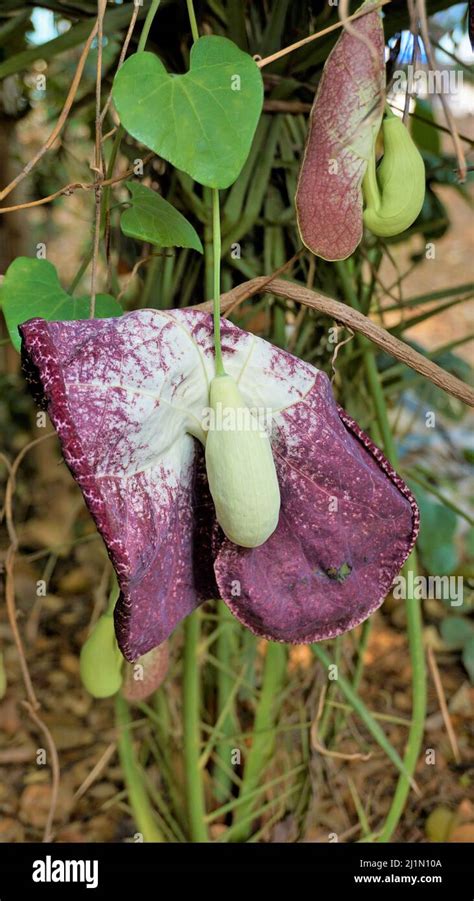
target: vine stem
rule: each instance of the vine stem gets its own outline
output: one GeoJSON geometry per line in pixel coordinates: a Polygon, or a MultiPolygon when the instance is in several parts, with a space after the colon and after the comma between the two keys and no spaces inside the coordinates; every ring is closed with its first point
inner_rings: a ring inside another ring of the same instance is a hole
{"type": "MultiPolygon", "coordinates": [[[[409,733],[403,761],[406,772],[413,777],[422,743],[426,711],[426,671],[424,651],[422,637],[422,621],[420,601],[412,596],[406,598],[407,626],[412,671],[412,715],[409,733]]],[[[409,778],[401,773],[398,780],[396,790],[382,830],[377,840],[381,842],[389,842],[398,824],[404,808],[410,788],[409,778]]],[[[406,584],[410,584],[408,577],[410,569],[416,577],[417,571],[417,557],[415,549],[401,571],[406,578],[406,584]]]]}
{"type": "MultiPolygon", "coordinates": [[[[146,16],[139,38],[137,48],[137,53],[144,51],[152,24],[157,11],[160,5],[161,0],[152,0],[152,2],[146,16]]],[[[114,169],[120,146],[125,130],[120,124],[115,135],[107,167],[107,180],[112,179],[114,169]]],[[[102,217],[101,221],[102,229],[104,228],[108,212],[111,187],[109,183],[104,191],[102,209],[102,217]]]]}
{"type": "Polygon", "coordinates": [[[140,36],[137,47],[137,52],[142,52],[145,48],[153,20],[160,4],[161,0],[153,0],[146,16],[145,21],[140,36]]]}
{"type": "Polygon", "coordinates": [[[347,28],[347,23],[377,10],[391,2],[391,0],[380,0],[377,4],[370,8],[366,9],[359,8],[354,14],[341,18],[338,22],[300,40],[295,43],[280,50],[263,59],[257,60],[258,67],[262,68],[272,63],[310,43],[344,26],[347,28]]]}
{"type": "MultiPolygon", "coordinates": [[[[236,731],[234,711],[234,704],[232,703],[223,719],[221,717],[225,707],[229,705],[229,698],[235,685],[235,679],[227,669],[223,668],[217,670],[217,723],[220,723],[220,732],[223,738],[216,746],[216,764],[214,769],[215,791],[216,798],[222,803],[229,798],[231,790],[231,779],[226,767],[230,754],[231,745],[229,739],[236,731]]],[[[217,608],[219,631],[217,642],[217,655],[218,659],[225,662],[229,660],[233,651],[232,630],[237,626],[237,622],[223,601],[218,599],[217,608]]]]}
{"type": "MultiPolygon", "coordinates": [[[[200,612],[196,611],[185,621],[184,628],[185,636],[183,682],[183,709],[184,755],[186,778],[188,812],[191,840],[195,842],[205,842],[209,840],[206,821],[206,814],[202,774],[199,761],[200,753],[200,680],[198,656],[198,647],[200,632],[200,612]]],[[[213,298],[215,362],[216,374],[224,373],[220,344],[220,268],[221,246],[219,198],[218,189],[213,189],[212,204],[214,294],[213,298]]],[[[187,0],[187,8],[194,43],[200,38],[192,0],[187,0]]]]}
{"type": "Polygon", "coordinates": [[[183,668],[183,740],[188,813],[191,838],[192,842],[208,842],[208,836],[205,818],[206,814],[201,770],[199,764],[200,740],[200,688],[198,650],[200,631],[200,611],[196,611],[185,620],[184,627],[185,638],[183,668]]]}
{"type": "Polygon", "coordinates": [[[268,642],[264,665],[261,693],[255,716],[252,744],[246,760],[243,779],[239,797],[239,806],[235,811],[232,829],[232,840],[241,842],[246,841],[251,831],[251,813],[256,801],[255,791],[258,787],[263,770],[272,754],[275,740],[275,724],[279,708],[278,697],[281,693],[286,671],[286,647],[281,644],[268,642]]]}
{"type": "MultiPolygon", "coordinates": [[[[412,596],[407,596],[406,604],[408,641],[412,670],[412,718],[403,761],[405,773],[400,774],[388,814],[378,838],[380,842],[389,842],[402,814],[410,788],[410,780],[414,774],[422,743],[426,710],[426,670],[422,631],[421,601],[412,596]]],[[[385,400],[372,350],[367,339],[361,337],[364,361],[368,383],[371,391],[378,422],[382,436],[385,453],[395,470],[399,467],[398,454],[388,418],[385,400]]],[[[345,262],[337,262],[335,266],[339,274],[347,301],[358,311],[359,303],[345,262]]],[[[408,576],[410,569],[416,577],[418,560],[414,549],[402,569],[407,584],[411,584],[408,576]]]]}
{"type": "Polygon", "coordinates": [[[95,128],[94,170],[95,176],[95,209],[91,274],[91,290],[89,316],[93,319],[95,315],[97,282],[97,271],[100,243],[102,200],[102,183],[104,179],[104,169],[105,165],[103,160],[102,143],[101,96],[102,78],[103,28],[103,22],[105,14],[107,0],[97,0],[97,58],[95,95],[96,99],[95,128]]]}
{"type": "MultiPolygon", "coordinates": [[[[426,357],[414,350],[411,346],[396,338],[369,318],[346,303],[338,301],[295,282],[279,279],[274,272],[271,276],[256,277],[244,282],[222,295],[221,300],[221,311],[227,313],[249,298],[266,289],[277,296],[300,303],[317,310],[356,331],[367,336],[370,341],[442,389],[470,406],[474,406],[474,392],[471,387],[446,371],[426,357]]],[[[198,305],[193,306],[193,310],[209,310],[212,305],[207,301],[198,305]]]]}
{"type": "Polygon", "coordinates": [[[224,375],[225,371],[223,362],[221,344],[221,331],[220,286],[221,244],[220,209],[219,206],[219,190],[213,187],[212,191],[213,229],[213,255],[214,277],[213,308],[213,323],[215,358],[215,366],[216,376],[224,375]]]}
{"type": "Polygon", "coordinates": [[[115,703],[116,721],[119,733],[118,740],[118,747],[120,762],[129,799],[135,821],[139,831],[143,836],[144,842],[163,842],[163,837],[156,824],[150,803],[135,756],[131,736],[131,721],[128,704],[119,691],[116,697],[115,703]]]}
{"type": "Polygon", "coordinates": [[[199,33],[194,9],[193,0],[187,0],[187,6],[191,29],[193,40],[195,43],[199,38],[199,33]]]}

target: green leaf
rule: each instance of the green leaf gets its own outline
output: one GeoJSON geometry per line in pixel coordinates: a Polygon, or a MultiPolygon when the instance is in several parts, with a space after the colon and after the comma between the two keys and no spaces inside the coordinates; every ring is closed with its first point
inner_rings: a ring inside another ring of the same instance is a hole
{"type": "Polygon", "coordinates": [[[454,649],[461,649],[474,635],[474,626],[468,619],[458,616],[448,616],[440,623],[440,632],[444,643],[454,649]]]}
{"type": "Polygon", "coordinates": [[[457,566],[459,554],[455,544],[455,535],[457,527],[457,516],[451,509],[430,499],[424,490],[417,485],[410,484],[420,508],[421,525],[418,543],[424,565],[429,572],[435,575],[445,575],[453,572],[457,566]]]}
{"type": "MultiPolygon", "coordinates": [[[[38,317],[51,321],[82,319],[88,318],[90,299],[86,297],[72,297],[62,288],[54,265],[46,260],[18,256],[9,266],[0,289],[0,298],[6,323],[13,346],[19,351],[21,346],[21,340],[17,326],[32,318],[38,317]]],[[[107,318],[121,315],[122,309],[114,297],[100,293],[96,297],[96,317],[107,318]]]]}
{"type": "Polygon", "coordinates": [[[204,36],[193,44],[190,57],[190,69],[185,75],[169,75],[157,55],[147,52],[135,54],[126,61],[114,79],[113,98],[123,126],[131,135],[203,185],[216,188],[226,188],[236,180],[248,156],[263,104],[263,84],[260,71],[254,60],[226,38],[215,36],[204,36]]]}
{"type": "Polygon", "coordinates": [[[130,237],[163,247],[188,247],[203,253],[202,244],[196,231],[186,218],[158,193],[136,182],[127,182],[126,185],[132,196],[132,205],[122,213],[120,224],[122,232],[130,237]]]}

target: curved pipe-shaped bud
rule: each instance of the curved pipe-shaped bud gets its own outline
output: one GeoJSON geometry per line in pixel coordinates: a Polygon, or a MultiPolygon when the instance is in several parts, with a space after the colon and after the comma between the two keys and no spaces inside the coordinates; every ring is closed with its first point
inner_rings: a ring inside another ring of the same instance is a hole
{"type": "Polygon", "coordinates": [[[113,616],[107,612],[99,618],[81,650],[80,657],[80,674],[82,682],[87,691],[95,698],[102,698],[109,697],[117,693],[122,684],[122,669],[124,660],[116,642],[113,616]]]}
{"type": "Polygon", "coordinates": [[[365,224],[375,236],[390,237],[401,233],[411,226],[422,209],[425,193],[425,169],[422,157],[402,120],[389,112],[385,117],[382,124],[384,147],[383,159],[376,170],[375,145],[363,183],[363,190],[366,206],[363,216],[365,224]]]}
{"type": "Polygon", "coordinates": [[[257,547],[265,542],[274,531],[278,523],[280,504],[280,493],[270,440],[264,429],[245,403],[234,379],[228,375],[218,375],[212,381],[210,387],[210,406],[213,415],[210,428],[207,434],[205,455],[209,487],[215,506],[217,519],[226,536],[235,544],[245,547],[257,547]]]}

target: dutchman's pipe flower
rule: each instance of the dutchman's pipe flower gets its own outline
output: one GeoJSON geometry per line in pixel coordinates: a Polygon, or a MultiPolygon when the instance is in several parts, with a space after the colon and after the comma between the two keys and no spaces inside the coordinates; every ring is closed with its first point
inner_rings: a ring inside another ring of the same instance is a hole
{"type": "MultiPolygon", "coordinates": [[[[142,310],[118,318],[55,322],[35,318],[22,325],[24,371],[38,400],[46,407],[59,436],[65,460],[80,487],[115,568],[121,592],[114,612],[117,641],[124,656],[132,662],[164,642],[180,621],[207,599],[221,597],[240,621],[257,634],[276,641],[300,643],[329,639],[357,626],[381,604],[414,543],[418,529],[418,511],[412,494],[371,440],[335,402],[325,373],[222,319],[223,364],[249,410],[271,410],[270,439],[281,504],[277,523],[269,515],[267,532],[258,546],[243,547],[230,541],[229,496],[222,514],[226,472],[209,468],[212,498],[205,466],[206,427],[205,412],[209,410],[209,387],[215,375],[212,316],[191,309],[164,311],[142,310]]],[[[248,477],[258,505],[259,485],[249,468],[248,477]]],[[[231,486],[237,510],[240,502],[238,478],[231,486]]],[[[249,495],[249,483],[239,487],[249,495]]]]}

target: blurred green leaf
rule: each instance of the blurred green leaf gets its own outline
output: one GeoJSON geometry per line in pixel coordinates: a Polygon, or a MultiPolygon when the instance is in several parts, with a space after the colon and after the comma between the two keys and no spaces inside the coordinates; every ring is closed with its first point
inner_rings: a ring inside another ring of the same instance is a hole
{"type": "Polygon", "coordinates": [[[420,509],[421,523],[418,545],[425,568],[433,575],[445,575],[453,572],[458,564],[459,554],[454,542],[457,525],[457,517],[453,511],[441,504],[431,500],[423,489],[417,485],[411,485],[420,509]]]}
{"type": "Polygon", "coordinates": [[[440,633],[443,641],[453,649],[461,649],[474,635],[474,625],[467,619],[460,616],[448,616],[441,622],[440,629],[440,633]]]}
{"type": "MultiPolygon", "coordinates": [[[[437,155],[426,150],[421,153],[425,163],[427,183],[432,182],[444,185],[458,187],[459,181],[457,171],[457,161],[455,156],[445,155],[437,155]]],[[[466,182],[472,181],[474,177],[474,173],[468,170],[466,182]]]]}
{"type": "Polygon", "coordinates": [[[435,126],[436,121],[434,116],[431,102],[424,99],[417,98],[414,112],[415,114],[411,119],[411,135],[420,150],[426,150],[435,155],[439,156],[441,151],[441,144],[440,133],[435,126]],[[414,118],[419,115],[421,118],[414,118]]]}

